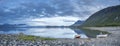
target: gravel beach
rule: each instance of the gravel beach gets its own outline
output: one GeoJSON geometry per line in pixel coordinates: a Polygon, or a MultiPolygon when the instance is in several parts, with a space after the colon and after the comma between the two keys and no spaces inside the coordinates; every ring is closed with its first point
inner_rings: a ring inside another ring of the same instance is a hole
{"type": "Polygon", "coordinates": [[[99,38],[91,39],[91,42],[86,42],[88,43],[84,45],[87,46],[120,46],[120,27],[84,27],[91,30],[95,30],[106,31],[110,33],[112,33],[106,38],[99,38]]]}
{"type": "Polygon", "coordinates": [[[120,39],[119,41],[120,37],[120,27],[85,27],[86,29],[95,30],[106,31],[112,33],[106,38],[95,38],[81,39],[67,39],[63,38],[54,40],[41,40],[39,39],[40,40],[31,41],[27,41],[18,39],[18,35],[12,34],[0,34],[0,46],[120,46],[120,39]]]}
{"type": "Polygon", "coordinates": [[[80,46],[84,44],[84,41],[87,39],[65,39],[65,38],[53,40],[39,40],[41,39],[33,41],[30,41],[26,40],[28,41],[18,39],[18,35],[6,34],[0,34],[0,46],[80,46]]]}

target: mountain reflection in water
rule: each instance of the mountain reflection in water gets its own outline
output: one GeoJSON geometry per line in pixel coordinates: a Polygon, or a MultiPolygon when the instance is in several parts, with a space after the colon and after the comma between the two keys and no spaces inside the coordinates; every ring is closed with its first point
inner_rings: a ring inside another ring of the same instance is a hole
{"type": "Polygon", "coordinates": [[[82,30],[77,29],[63,28],[3,28],[1,29],[0,30],[0,34],[18,34],[22,32],[23,33],[27,35],[31,35],[45,37],[58,38],[74,38],[74,36],[78,34],[81,35],[81,38],[88,38],[82,30]]]}

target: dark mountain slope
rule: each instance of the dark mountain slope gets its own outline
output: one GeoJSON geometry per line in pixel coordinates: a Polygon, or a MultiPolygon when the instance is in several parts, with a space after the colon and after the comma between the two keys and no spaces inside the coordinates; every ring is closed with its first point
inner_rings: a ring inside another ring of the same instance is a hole
{"type": "Polygon", "coordinates": [[[83,21],[79,20],[72,25],[70,26],[78,26],[83,24],[85,22],[83,21]]]}
{"type": "Polygon", "coordinates": [[[116,6],[114,6],[106,8],[97,12],[91,16],[84,22],[82,26],[120,26],[120,5],[116,6]]]}

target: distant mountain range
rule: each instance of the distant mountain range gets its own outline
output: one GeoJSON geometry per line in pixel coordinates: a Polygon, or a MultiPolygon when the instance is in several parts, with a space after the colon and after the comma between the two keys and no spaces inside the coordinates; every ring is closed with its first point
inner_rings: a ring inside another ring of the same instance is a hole
{"type": "Polygon", "coordinates": [[[83,24],[85,22],[83,21],[79,20],[72,25],[70,26],[79,26],[83,24]]]}
{"type": "Polygon", "coordinates": [[[70,26],[32,26],[25,24],[0,24],[0,29],[3,28],[68,28],[70,26]]]}
{"type": "MultiPolygon", "coordinates": [[[[82,25],[83,26],[120,26],[120,5],[116,6],[114,6],[103,9],[95,13],[86,20],[82,25]]],[[[81,24],[80,22],[79,24],[81,24]]]]}

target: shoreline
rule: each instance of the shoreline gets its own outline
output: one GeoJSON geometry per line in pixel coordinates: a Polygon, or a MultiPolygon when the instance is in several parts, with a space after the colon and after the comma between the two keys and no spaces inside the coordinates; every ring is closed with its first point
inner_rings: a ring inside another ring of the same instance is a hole
{"type": "Polygon", "coordinates": [[[91,42],[87,42],[86,46],[87,45],[92,46],[120,46],[120,39],[119,41],[120,37],[120,27],[84,27],[84,28],[92,30],[95,30],[106,31],[110,33],[112,33],[106,38],[100,38],[92,39],[91,42]]]}
{"type": "MultiPolygon", "coordinates": [[[[64,38],[56,39],[49,39],[45,40],[47,39],[44,40],[36,38],[36,39],[32,41],[30,40],[25,40],[19,39],[19,35],[11,34],[0,34],[0,40],[1,38],[0,42],[0,46],[80,46],[84,44],[84,41],[88,41],[85,39],[68,39],[64,38]]],[[[25,37],[27,36],[29,35],[25,35],[25,37]]],[[[33,39],[33,36],[32,37],[33,39]]],[[[31,37],[30,36],[30,38],[31,38],[31,37]]],[[[27,37],[27,39],[28,39],[28,38],[27,37]]]]}
{"type": "Polygon", "coordinates": [[[38,46],[36,45],[43,46],[120,46],[120,39],[119,41],[120,37],[120,33],[119,35],[120,31],[120,27],[84,27],[84,28],[92,30],[106,31],[110,33],[112,33],[106,38],[91,38],[83,39],[79,38],[81,39],[76,39],[62,38],[58,38],[55,40],[42,40],[38,39],[34,41],[28,41],[17,39],[19,35],[17,34],[0,34],[0,40],[1,38],[0,42],[0,46],[8,46],[6,45],[13,46],[19,46],[17,45],[24,46],[31,46],[31,45],[35,46],[33,45],[38,46]]]}

